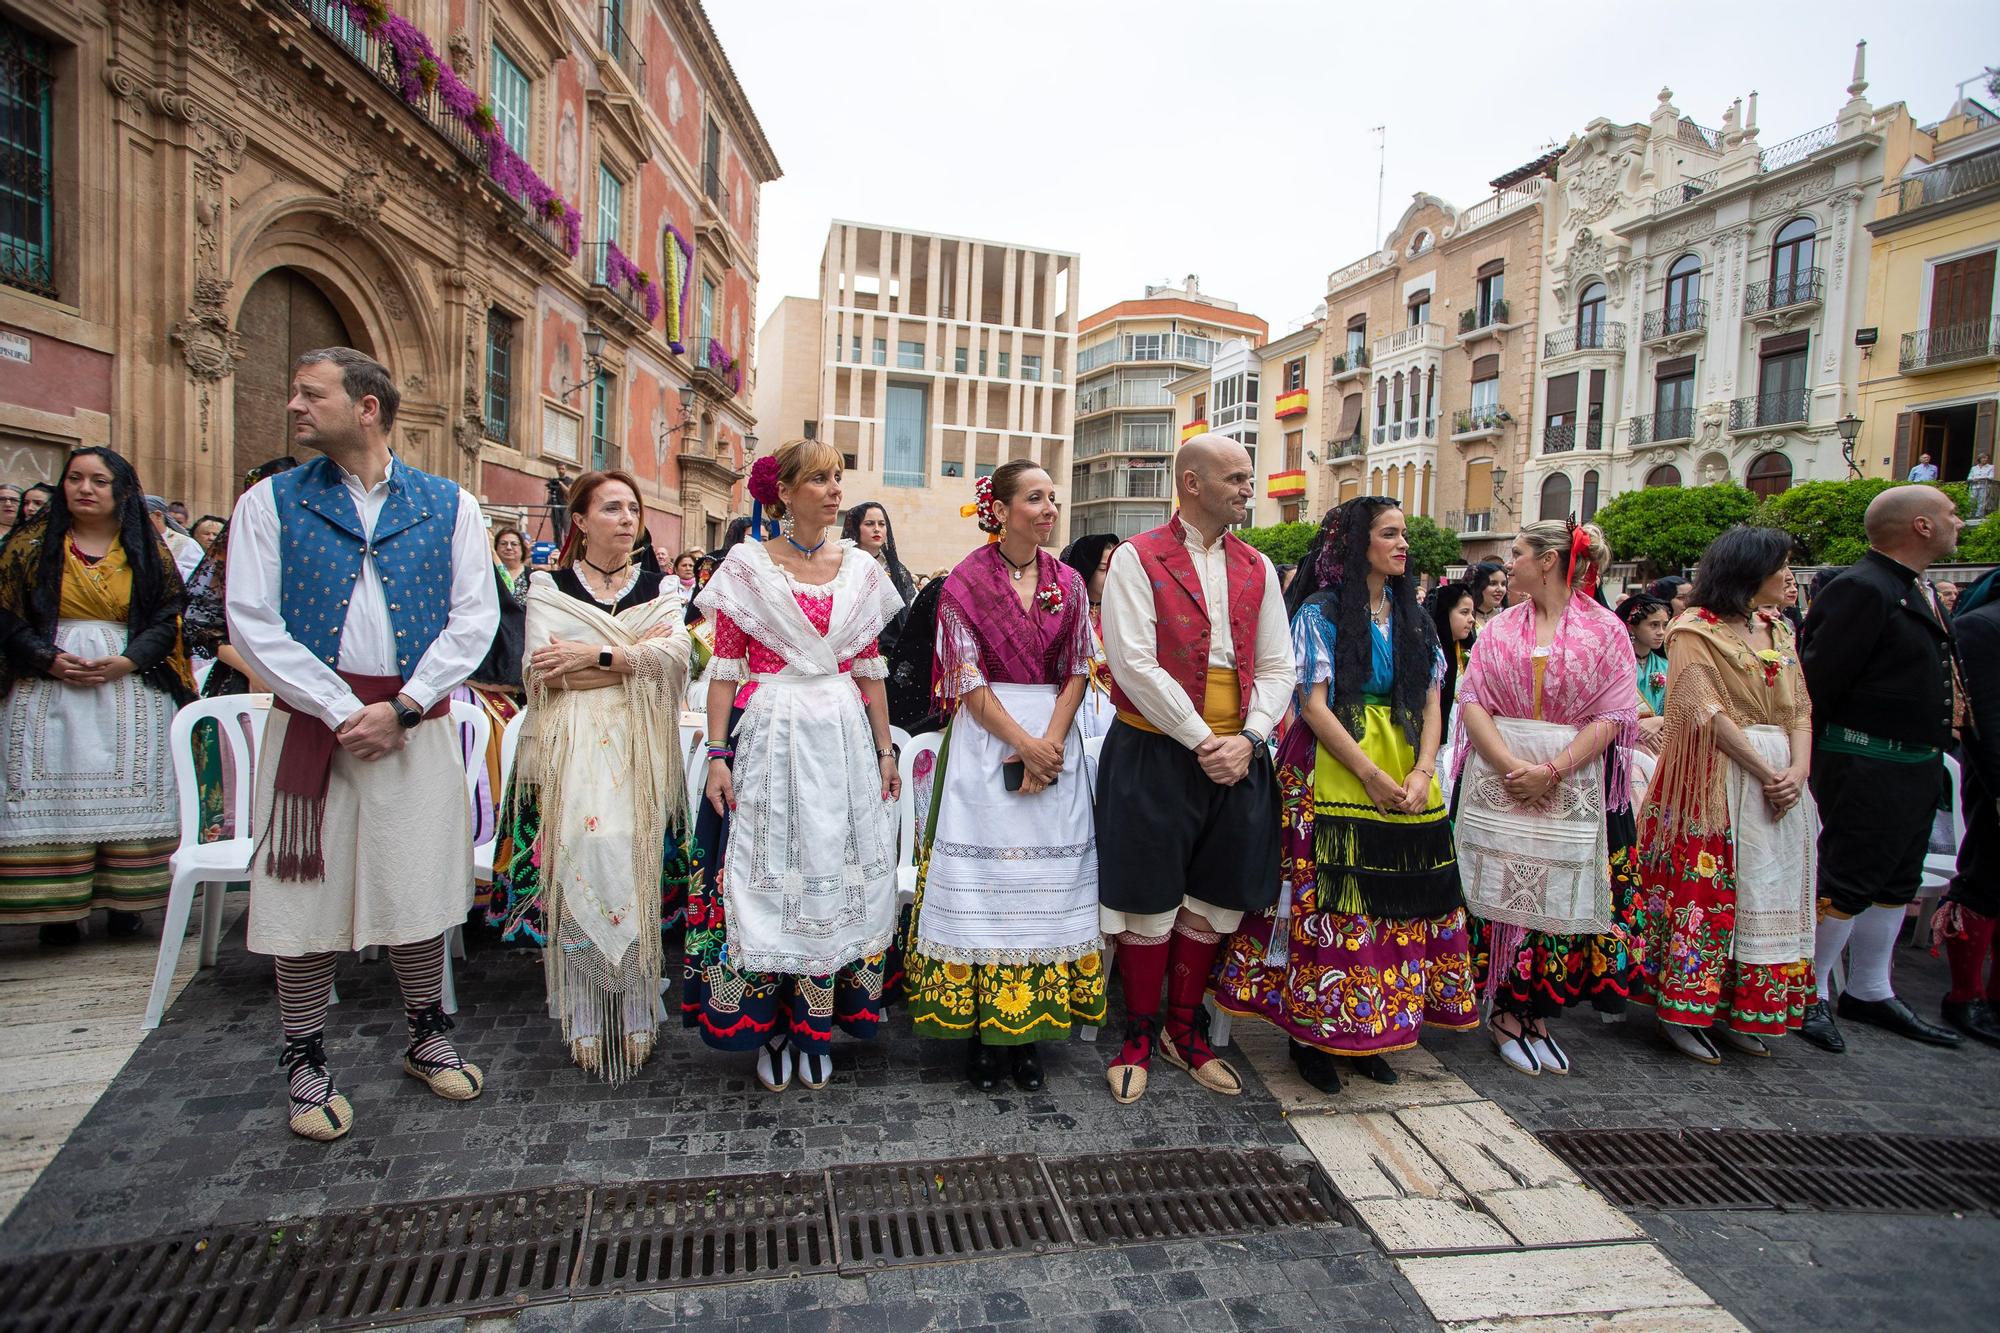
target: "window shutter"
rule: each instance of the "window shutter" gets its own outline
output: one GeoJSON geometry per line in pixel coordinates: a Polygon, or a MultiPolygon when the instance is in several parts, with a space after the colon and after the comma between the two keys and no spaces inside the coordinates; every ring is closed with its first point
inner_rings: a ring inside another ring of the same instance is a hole
{"type": "Polygon", "coordinates": [[[1695,357],[1688,356],[1662,361],[1656,364],[1656,378],[1662,380],[1678,378],[1693,374],[1695,369],[1695,357]]]}
{"type": "Polygon", "coordinates": [[[1477,271],[1475,275],[1477,279],[1484,279],[1502,273],[1505,267],[1505,260],[1493,260],[1482,265],[1477,271]]]}
{"type": "Polygon", "coordinates": [[[1352,436],[1359,427],[1363,404],[1363,395],[1359,393],[1352,393],[1343,398],[1343,405],[1335,440],[1344,440],[1352,436]]]}
{"type": "Polygon", "coordinates": [[[1797,330],[1789,333],[1777,335],[1764,339],[1759,345],[1759,358],[1766,358],[1805,350],[1808,344],[1808,333],[1804,330],[1797,330]]]}
{"type": "Polygon", "coordinates": [[[1996,399],[1988,398],[1977,404],[1973,441],[1972,458],[1976,461],[1981,455],[1990,455],[1993,448],[1995,433],[1996,399]]]}
{"type": "Polygon", "coordinates": [[[1913,436],[1917,412],[1904,411],[1896,416],[1891,475],[1896,481],[1905,478],[1911,465],[1913,436]]]}
{"type": "Polygon", "coordinates": [[[1367,322],[1366,312],[1349,317],[1346,326],[1349,330],[1364,330],[1367,322]]]}
{"type": "Polygon", "coordinates": [[[1478,357],[1472,363],[1471,380],[1476,382],[1498,377],[1500,369],[1500,355],[1491,353],[1478,357]]]}
{"type": "Polygon", "coordinates": [[[1606,384],[1606,370],[1591,370],[1588,394],[1588,402],[1594,408],[1601,409],[1603,404],[1606,384]]]}
{"type": "Polygon", "coordinates": [[[1574,372],[1548,380],[1546,415],[1552,417],[1559,415],[1573,415],[1576,408],[1578,384],[1578,375],[1574,372]]]}
{"type": "Polygon", "coordinates": [[[1468,514],[1492,509],[1492,462],[1486,461],[1467,464],[1465,490],[1465,508],[1468,514]]]}

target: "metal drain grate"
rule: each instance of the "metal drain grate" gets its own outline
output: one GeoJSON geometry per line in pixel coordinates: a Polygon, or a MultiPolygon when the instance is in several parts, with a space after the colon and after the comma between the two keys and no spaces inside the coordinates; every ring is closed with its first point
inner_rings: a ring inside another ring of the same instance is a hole
{"type": "Polygon", "coordinates": [[[1586,1181],[1619,1206],[1688,1210],[1774,1209],[1779,1204],[1743,1174],[1705,1152],[1696,1140],[1680,1130],[1547,1131],[1539,1136],[1548,1147],[1580,1172],[1586,1181]]]}
{"type": "Polygon", "coordinates": [[[1068,1217],[1082,1239],[1101,1244],[1253,1232],[1284,1226],[1336,1223],[1327,1201],[1330,1193],[1314,1168],[1290,1162],[1269,1151],[1179,1150],[1076,1158],[1049,1163],[1049,1172],[1068,1217]]]}
{"type": "Polygon", "coordinates": [[[287,1241],[279,1289],[284,1294],[268,1317],[278,1327],[312,1324],[321,1328],[378,1325],[450,1313],[460,1315],[499,1311],[565,1299],[591,1197],[587,1189],[540,1190],[379,1207],[309,1222],[287,1241]]]}
{"type": "Polygon", "coordinates": [[[1733,1129],[1701,1130],[1592,1130],[1544,1132],[1540,1139],[1620,1207],[1667,1210],[1746,1209],[1938,1214],[2000,1207],[2000,1140],[1936,1139],[1896,1135],[1791,1133],[1733,1129]]]}
{"type": "Polygon", "coordinates": [[[588,1241],[571,1289],[578,1296],[831,1271],[837,1266],[822,1174],[783,1173],[600,1187],[591,1212],[588,1241]]]}
{"type": "Polygon", "coordinates": [[[208,1330],[255,1329],[264,1319],[255,1305],[277,1249],[272,1232],[252,1227],[165,1238],[155,1241],[32,1257],[0,1264],[0,1330],[158,1330],[162,1333],[204,1333],[208,1330]]]}
{"type": "Polygon", "coordinates": [[[843,1270],[981,1257],[1004,1252],[1040,1253],[1069,1246],[1069,1232],[1036,1156],[1014,1155],[944,1161],[839,1167],[828,1172],[832,1206],[837,1220],[843,1270]]]}

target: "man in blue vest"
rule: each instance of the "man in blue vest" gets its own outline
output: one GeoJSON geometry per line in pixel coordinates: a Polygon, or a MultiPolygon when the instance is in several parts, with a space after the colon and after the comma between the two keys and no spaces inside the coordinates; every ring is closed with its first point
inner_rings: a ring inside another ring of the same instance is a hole
{"type": "Polygon", "coordinates": [[[356,350],[337,346],[305,353],[295,365],[289,403],[293,440],[324,455],[256,484],[240,500],[229,528],[227,607],[231,641],[276,695],[257,765],[248,947],[275,957],[293,1131],[326,1142],[347,1134],[354,1114],[329,1074],[322,1032],[339,952],[386,946],[404,1001],[410,1036],[403,1069],[441,1097],[464,1101],[480,1094],[484,1077],[454,1050],[441,1003],[446,930],[464,920],[472,899],[471,823],[459,737],[448,718],[449,695],[482,661],[498,627],[498,610],[479,502],[455,483],[417,471],[389,449],[400,396],[387,369],[356,350]]]}

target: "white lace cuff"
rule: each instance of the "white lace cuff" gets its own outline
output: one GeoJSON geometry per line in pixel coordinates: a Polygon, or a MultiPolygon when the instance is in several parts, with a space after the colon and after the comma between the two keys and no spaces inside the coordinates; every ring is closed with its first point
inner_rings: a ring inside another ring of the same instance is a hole
{"type": "Polygon", "coordinates": [[[731,659],[715,657],[711,659],[707,675],[709,679],[718,680],[742,681],[748,679],[747,660],[742,658],[731,659]]]}
{"type": "Polygon", "coordinates": [[[856,679],[886,679],[888,672],[888,660],[878,654],[870,657],[856,659],[852,665],[851,672],[856,679]]]}

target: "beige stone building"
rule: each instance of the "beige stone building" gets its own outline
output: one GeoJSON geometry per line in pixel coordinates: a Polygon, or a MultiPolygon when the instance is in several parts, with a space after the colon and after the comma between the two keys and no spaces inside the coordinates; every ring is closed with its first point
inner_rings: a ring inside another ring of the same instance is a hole
{"type": "Polygon", "coordinates": [[[1077,257],[1065,251],[835,220],[823,252],[819,298],[788,297],[765,323],[762,337],[778,359],[760,373],[759,404],[768,406],[782,438],[810,436],[831,441],[845,458],[847,503],[877,499],[889,510],[901,559],[918,574],[950,567],[985,538],[960,510],[972,501],[973,479],[1014,458],[1033,458],[1057,480],[1065,476],[1074,358],[1077,257]]]}
{"type": "Polygon", "coordinates": [[[1267,322],[1232,303],[1201,292],[1196,275],[1189,275],[1183,286],[1150,286],[1142,299],[1120,302],[1083,319],[1079,336],[1076,441],[1067,508],[1073,534],[1114,533],[1125,538],[1165,522],[1172,508],[1171,457],[1181,438],[1212,428],[1240,439],[1256,452],[1261,368],[1254,351],[1269,336],[1267,322]],[[1243,346],[1223,378],[1225,403],[1201,387],[1218,355],[1234,340],[1243,346]],[[1187,381],[1188,401],[1177,414],[1175,385],[1187,381]]]}
{"type": "Polygon", "coordinates": [[[246,468],[287,450],[286,389],[291,359],[305,348],[347,342],[386,362],[404,394],[395,443],[405,459],[456,479],[546,537],[548,480],[606,463],[639,473],[661,543],[713,544],[738,499],[748,437],[759,188],[779,166],[696,0],[388,0],[386,11],[414,28],[362,22],[341,0],[0,0],[8,139],[0,147],[0,336],[0,470],[10,481],[50,476],[68,446],[104,442],[133,458],[150,490],[226,514],[246,468]]]}
{"type": "Polygon", "coordinates": [[[1520,474],[1528,437],[1525,423],[1533,400],[1545,163],[1537,161],[1495,181],[1495,194],[1463,211],[1433,195],[1418,194],[1377,251],[1330,274],[1327,283],[1319,465],[1306,469],[1328,505],[1361,494],[1386,494],[1459,535],[1469,560],[1503,551],[1520,522],[1520,474]]]}
{"type": "Polygon", "coordinates": [[[1176,433],[1184,438],[1205,430],[1239,441],[1249,453],[1256,470],[1256,490],[1244,526],[1317,519],[1323,511],[1326,488],[1318,465],[1320,393],[1314,391],[1320,380],[1321,321],[1315,320],[1282,338],[1255,346],[1241,337],[1223,342],[1210,365],[1180,376],[1167,386],[1175,401],[1176,433]]]}

